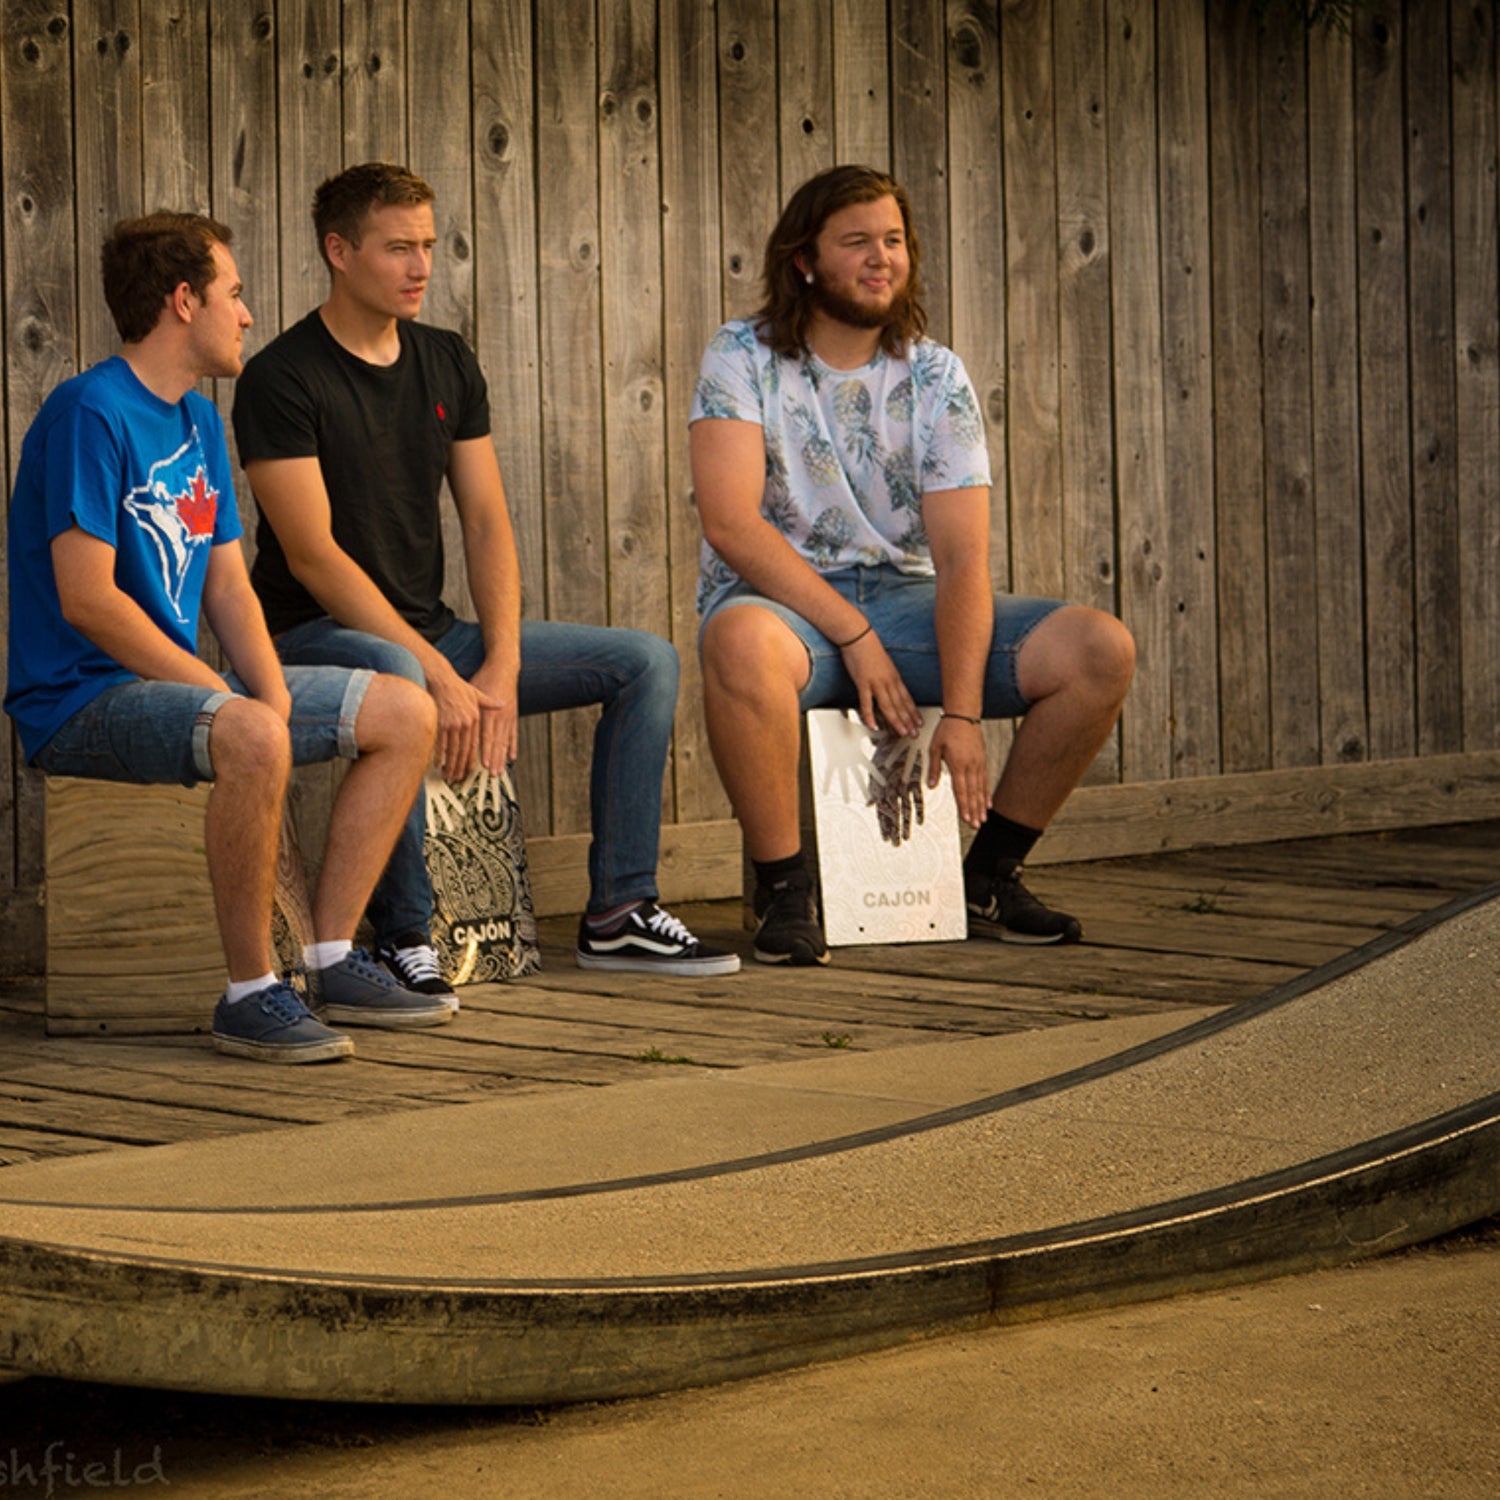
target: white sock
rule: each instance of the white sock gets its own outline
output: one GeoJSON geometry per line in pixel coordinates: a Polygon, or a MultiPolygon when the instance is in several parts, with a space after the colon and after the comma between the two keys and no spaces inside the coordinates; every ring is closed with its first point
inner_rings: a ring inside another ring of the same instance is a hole
{"type": "Polygon", "coordinates": [[[225,998],[227,1003],[234,1004],[276,983],[276,974],[268,972],[264,976],[250,980],[237,982],[230,980],[227,984],[225,998]]]}
{"type": "Polygon", "coordinates": [[[304,963],[308,968],[321,970],[336,965],[349,955],[352,950],[353,945],[351,940],[333,940],[306,945],[303,950],[304,963]]]}

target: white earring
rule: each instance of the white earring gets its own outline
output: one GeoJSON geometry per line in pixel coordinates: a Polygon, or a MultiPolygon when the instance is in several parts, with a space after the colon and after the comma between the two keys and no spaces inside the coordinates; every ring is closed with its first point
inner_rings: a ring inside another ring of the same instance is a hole
{"type": "Polygon", "coordinates": [[[810,271],[805,272],[805,282],[810,285],[814,283],[814,274],[810,271]]]}

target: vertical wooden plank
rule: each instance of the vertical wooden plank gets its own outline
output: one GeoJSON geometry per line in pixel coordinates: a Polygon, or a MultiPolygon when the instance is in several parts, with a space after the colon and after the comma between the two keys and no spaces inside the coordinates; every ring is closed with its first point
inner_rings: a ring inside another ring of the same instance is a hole
{"type": "Polygon", "coordinates": [[[1361,446],[1364,492],[1364,547],[1367,584],[1366,649],[1372,759],[1406,756],[1415,752],[1412,528],[1407,319],[1408,309],[1404,177],[1402,32],[1394,11],[1377,16],[1361,15],[1356,24],[1356,145],[1360,346],[1361,446]]]}
{"type": "Polygon", "coordinates": [[[1210,277],[1207,58],[1202,0],[1160,0],[1157,29],[1159,78],[1165,485],[1169,556],[1171,679],[1171,771],[1174,776],[1212,775],[1219,767],[1218,630],[1215,591],[1216,543],[1212,511],[1213,461],[1212,315],[1210,277]]]}
{"type": "MultiPolygon", "coordinates": [[[[1110,298],[1111,289],[1104,0],[1056,0],[1054,15],[1054,104],[1058,172],[1057,203],[1061,466],[1063,490],[1064,592],[1069,600],[1113,612],[1118,610],[1112,386],[1113,351],[1110,298]]],[[[1117,736],[1097,760],[1090,779],[1117,779],[1117,736]]]]}
{"type": "Polygon", "coordinates": [[[424,0],[408,7],[406,49],[410,117],[421,126],[409,130],[406,164],[433,187],[437,239],[431,280],[423,304],[423,322],[460,332],[472,346],[474,339],[473,225],[469,67],[468,0],[424,0]]]}
{"type": "MultiPolygon", "coordinates": [[[[662,333],[661,192],[655,0],[601,0],[598,16],[600,56],[599,133],[603,406],[609,622],[666,636],[670,633],[662,333]]],[[[664,779],[667,817],[675,806],[670,762],[664,779]]]]}
{"type": "Polygon", "coordinates": [[[1352,49],[1348,37],[1324,28],[1310,34],[1308,45],[1311,405],[1316,526],[1319,713],[1321,760],[1325,765],[1367,759],[1368,727],[1365,706],[1363,638],[1355,623],[1363,620],[1358,409],[1358,366],[1352,49]]]}
{"type": "Polygon", "coordinates": [[[890,165],[889,81],[890,69],[885,5],[867,0],[833,0],[833,68],[835,161],[858,163],[889,171],[890,165]]]}
{"type": "Polygon", "coordinates": [[[765,242],[779,215],[783,198],[775,161],[765,145],[765,122],[776,108],[776,47],[773,12],[759,0],[718,0],[719,111],[721,150],[722,289],[724,318],[746,316],[762,303],[761,277],[765,242]]]}
{"type": "MultiPolygon", "coordinates": [[[[503,0],[474,8],[472,37],[475,275],[484,292],[476,316],[477,351],[488,382],[493,431],[518,548],[525,618],[545,615],[545,549],[538,352],[539,348],[532,0],[503,0]]],[[[545,716],[530,716],[521,722],[518,760],[513,774],[529,833],[546,832],[550,821],[551,780],[549,723],[545,716]]]]}
{"type": "MultiPolygon", "coordinates": [[[[208,213],[210,208],[209,101],[201,82],[208,74],[208,0],[156,0],[141,8],[141,122],[145,149],[143,155],[143,205],[147,211],[165,207],[185,212],[208,213]]],[[[257,316],[271,309],[252,305],[257,316]]]]}
{"type": "MultiPolygon", "coordinates": [[[[537,156],[540,181],[548,185],[539,202],[544,497],[547,522],[547,614],[552,618],[605,624],[607,561],[599,414],[600,408],[600,226],[597,207],[598,153],[596,134],[597,48],[592,0],[553,0],[537,12],[536,65],[538,96],[537,156]]],[[[588,830],[588,773],[593,713],[575,712],[557,716],[553,726],[553,833],[588,830]]]]}
{"type": "MultiPolygon", "coordinates": [[[[1006,216],[1001,167],[1001,99],[1002,81],[1000,19],[995,0],[949,0],[947,7],[947,110],[951,173],[949,215],[951,247],[952,345],[965,363],[984,418],[991,473],[990,570],[996,588],[1013,588],[1011,552],[1011,496],[1025,493],[1012,488],[1008,476],[1006,216]]],[[[983,727],[990,766],[1000,767],[1009,751],[1014,727],[1009,723],[991,723],[983,727]]],[[[1030,525],[1035,515],[1028,503],[1020,524],[1030,525]]]]}
{"type": "MultiPolygon", "coordinates": [[[[276,31],[270,10],[239,5],[230,0],[212,0],[210,13],[212,121],[212,212],[235,233],[235,256],[251,306],[273,311],[279,304],[278,238],[267,229],[278,222],[276,98],[276,31]]],[[[247,358],[274,334],[274,315],[248,330],[244,344],[247,358]]],[[[254,503],[246,484],[237,493],[245,530],[254,532],[254,503]]],[[[216,400],[228,429],[233,386],[227,381],[217,381],[216,400]]]]}
{"type": "Polygon", "coordinates": [[[661,175],[663,299],[672,312],[664,327],[664,379],[671,635],[680,655],[682,674],[674,736],[674,774],[677,822],[691,822],[730,817],[728,801],[717,778],[706,738],[697,647],[696,592],[701,531],[693,498],[686,423],[703,348],[720,318],[719,161],[713,0],[668,0],[660,14],[661,175]]]}
{"type": "Polygon", "coordinates": [[[142,166],[139,9],[137,0],[75,0],[73,29],[75,162],[74,169],[78,195],[78,292],[80,365],[85,368],[117,351],[120,339],[99,289],[98,251],[114,222],[141,213],[142,166]]]}
{"type": "Polygon", "coordinates": [[[1462,611],[1453,604],[1462,597],[1458,523],[1454,341],[1453,148],[1450,136],[1449,31],[1446,8],[1408,0],[1405,32],[1408,260],[1410,279],[1410,328],[1417,749],[1421,755],[1450,753],[1462,749],[1462,611]]]}
{"type": "Polygon", "coordinates": [[[279,11],[279,116],[278,121],[280,306],[251,293],[251,307],[261,325],[263,341],[299,320],[328,296],[328,272],[317,245],[310,212],[316,187],[340,168],[327,154],[331,143],[339,139],[341,128],[342,59],[338,0],[281,0],[279,11]]]}
{"type": "Polygon", "coordinates": [[[1007,351],[1006,210],[1001,168],[1001,45],[999,16],[994,0],[951,0],[947,9],[948,53],[948,124],[951,177],[949,214],[953,300],[951,344],[965,363],[984,417],[992,478],[990,544],[992,577],[997,587],[1012,588],[1007,409],[1007,351]]]}
{"type": "Polygon", "coordinates": [[[834,164],[834,114],[832,29],[829,0],[781,0],[777,16],[777,52],[779,85],[778,132],[781,175],[788,194],[801,183],[834,164]]]}
{"type": "MultiPolygon", "coordinates": [[[[0,174],[3,178],[6,488],[5,518],[21,441],[47,392],[76,371],[77,310],[69,8],[64,0],[18,0],[6,8],[0,46],[0,102],[6,127],[0,138],[0,174]]],[[[43,869],[43,810],[40,778],[24,772],[14,731],[8,720],[0,734],[0,953],[0,972],[39,973],[45,961],[43,911],[37,900],[43,869]]],[[[8,587],[0,578],[0,603],[8,609],[8,587]]]]}
{"type": "Polygon", "coordinates": [[[666,486],[662,348],[661,182],[654,0],[610,0],[600,5],[599,185],[602,244],[600,271],[603,324],[603,405],[608,573],[611,623],[665,634],[669,631],[666,528],[663,501],[666,486]]]}
{"type": "Polygon", "coordinates": [[[406,62],[404,24],[405,0],[343,0],[343,50],[344,66],[342,163],[329,159],[324,177],[343,167],[377,159],[404,164],[407,158],[406,62]]]}
{"type": "Polygon", "coordinates": [[[1121,575],[1121,615],[1135,636],[1140,665],[1121,725],[1121,767],[1125,780],[1159,780],[1170,775],[1171,670],[1164,488],[1160,267],[1156,119],[1156,70],[1153,7],[1149,0],[1109,0],[1107,64],[1111,198],[1111,264],[1115,311],[1114,368],[1121,575]]]}
{"type": "Polygon", "coordinates": [[[1500,745],[1500,569],[1494,565],[1500,554],[1500,314],[1500,277],[1497,273],[1497,102],[1494,8],[1452,0],[1453,186],[1456,402],[1458,458],[1456,480],[1462,545],[1461,570],[1464,750],[1486,750],[1500,745]]]}
{"type": "Polygon", "coordinates": [[[1000,48],[1003,121],[1006,377],[1012,587],[1017,593],[1056,597],[1064,593],[1061,487],[1058,314],[1057,204],[1052,57],[1051,0],[1003,0],[1000,10],[1000,48]]]}
{"type": "Polygon", "coordinates": [[[1215,508],[1220,671],[1221,771],[1265,770],[1270,764],[1270,718],[1266,664],[1268,657],[1261,381],[1261,301],[1258,88],[1259,27],[1249,6],[1216,0],[1209,13],[1210,160],[1215,414],[1215,508]]]}
{"type": "Polygon", "coordinates": [[[1305,61],[1301,34],[1264,35],[1261,62],[1262,285],[1268,616],[1272,764],[1277,767],[1317,764],[1319,753],[1317,702],[1317,615],[1306,606],[1316,587],[1316,553],[1307,543],[1314,534],[1310,413],[1311,402],[1308,309],[1310,294],[1305,61]]]}
{"type": "MultiPolygon", "coordinates": [[[[408,6],[406,43],[409,116],[421,126],[410,130],[407,163],[434,188],[435,245],[431,280],[423,304],[422,321],[459,332],[472,347],[475,341],[475,309],[468,12],[468,0],[425,0],[421,6],[408,6]]],[[[441,502],[445,548],[444,596],[462,615],[473,617],[459,519],[445,485],[441,502]]]]}
{"type": "Polygon", "coordinates": [[[930,335],[942,343],[951,343],[948,212],[948,164],[946,130],[946,35],[943,8],[936,0],[890,0],[891,28],[894,175],[908,191],[922,248],[930,335]]]}

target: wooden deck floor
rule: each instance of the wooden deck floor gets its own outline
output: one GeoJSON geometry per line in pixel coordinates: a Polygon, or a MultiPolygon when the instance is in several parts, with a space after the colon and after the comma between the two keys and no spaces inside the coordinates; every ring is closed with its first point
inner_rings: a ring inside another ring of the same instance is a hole
{"type": "Polygon", "coordinates": [[[748,956],[742,974],[700,982],[582,973],[571,963],[572,920],[543,923],[545,972],[524,983],[466,989],[460,1019],[441,1030],[406,1036],[358,1030],[356,1059],[333,1067],[277,1068],[218,1057],[203,1036],[104,1039],[44,1037],[37,991],[0,987],[0,1166],[42,1157],[186,1140],[454,1103],[508,1093],[639,1080],[655,1069],[686,1064],[727,1068],[820,1055],[830,1048],[867,1050],[1008,1032],[1112,1016],[1237,1002],[1340,955],[1416,913],[1500,879],[1500,821],[1038,868],[1029,882],[1044,898],[1082,917],[1088,941],[1068,949],[1034,949],[986,942],[838,950],[830,969],[784,971],[750,963],[737,902],[678,909],[699,934],[735,944],[748,956]]]}

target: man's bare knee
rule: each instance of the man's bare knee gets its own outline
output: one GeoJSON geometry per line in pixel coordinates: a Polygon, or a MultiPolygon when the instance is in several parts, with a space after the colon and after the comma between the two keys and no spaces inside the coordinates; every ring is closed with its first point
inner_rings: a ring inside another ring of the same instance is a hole
{"type": "Polygon", "coordinates": [[[235,697],[222,704],[214,714],[209,734],[209,756],[217,779],[248,779],[284,782],[289,775],[292,758],[289,727],[272,708],[254,699],[235,697]]]}
{"type": "Polygon", "coordinates": [[[436,736],[438,718],[436,704],[426,689],[402,677],[389,674],[376,674],[368,687],[356,723],[356,741],[361,752],[367,753],[395,747],[409,749],[424,761],[430,756],[436,736]]]}
{"type": "Polygon", "coordinates": [[[805,685],[812,669],[802,640],[772,611],[750,604],[723,609],[705,628],[701,651],[706,693],[797,693],[805,685]]]}
{"type": "Polygon", "coordinates": [[[1023,645],[1017,663],[1021,691],[1033,702],[1062,691],[1084,691],[1089,697],[1118,704],[1122,701],[1134,676],[1135,646],[1133,636],[1118,618],[1087,606],[1066,606],[1043,619],[1023,645]]]}

